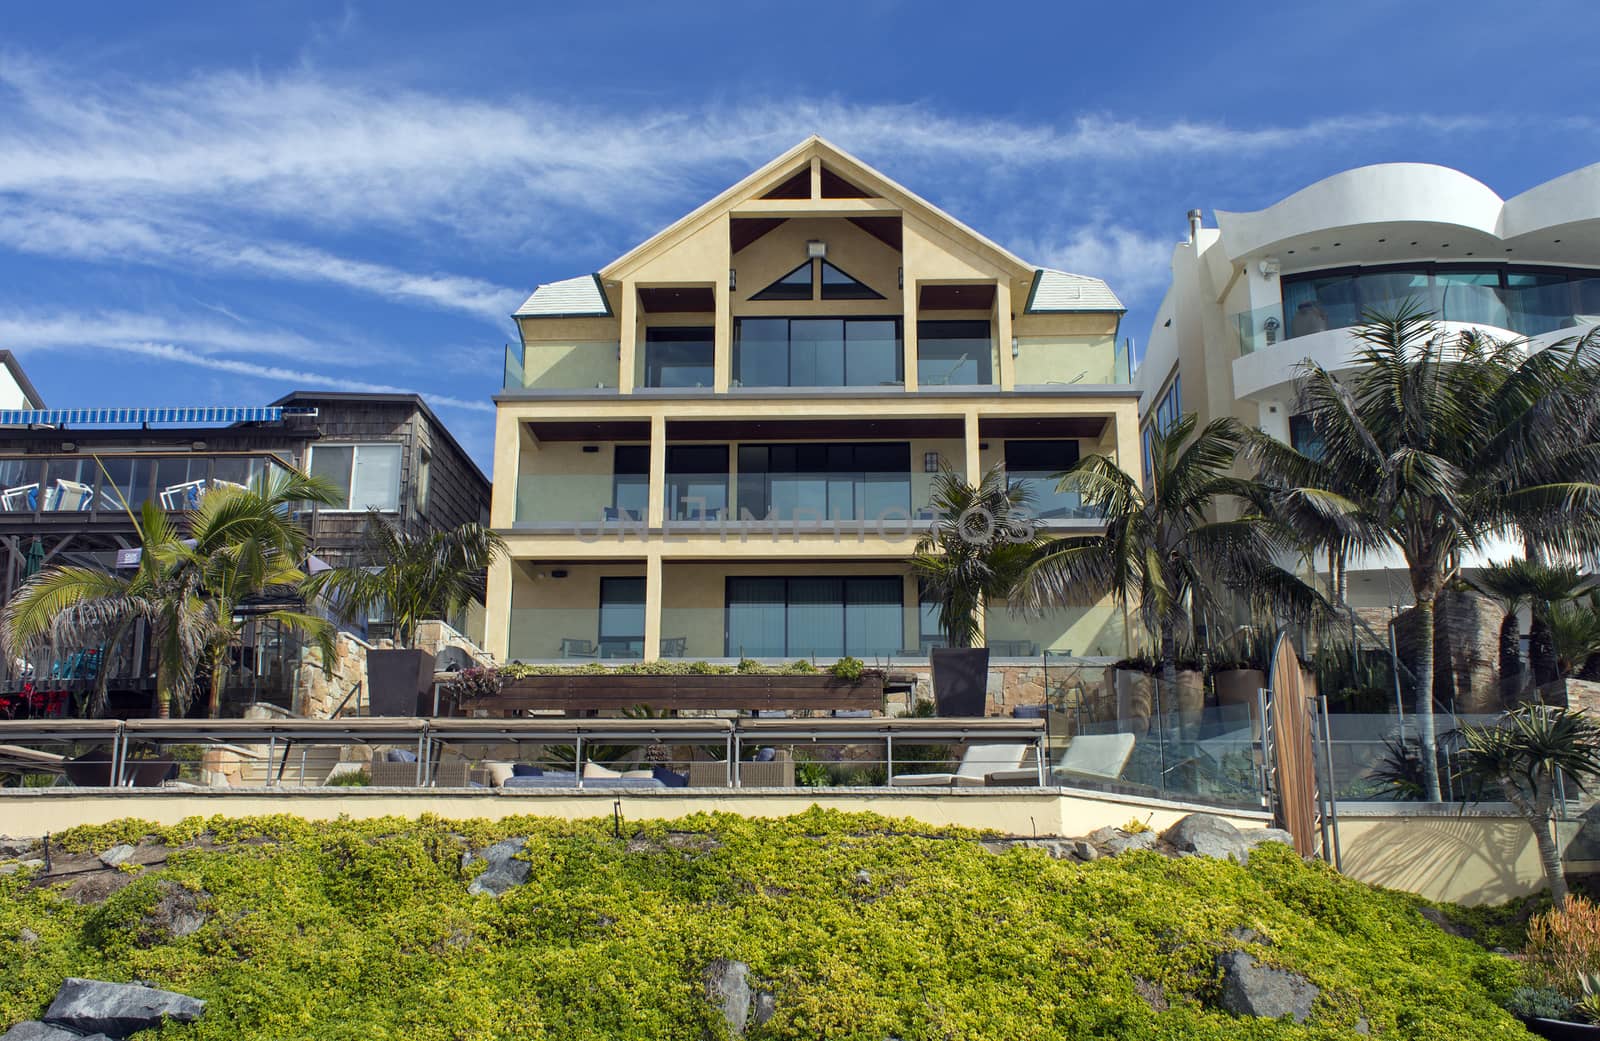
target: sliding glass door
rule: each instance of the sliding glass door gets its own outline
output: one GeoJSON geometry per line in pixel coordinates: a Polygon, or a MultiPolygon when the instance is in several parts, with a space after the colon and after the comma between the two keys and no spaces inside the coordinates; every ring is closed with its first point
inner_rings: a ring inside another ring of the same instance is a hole
{"type": "Polygon", "coordinates": [[[848,655],[863,658],[891,656],[901,647],[904,621],[902,578],[891,576],[852,577],[728,578],[726,596],[726,656],[731,657],[774,658],[836,658],[848,655]]]}

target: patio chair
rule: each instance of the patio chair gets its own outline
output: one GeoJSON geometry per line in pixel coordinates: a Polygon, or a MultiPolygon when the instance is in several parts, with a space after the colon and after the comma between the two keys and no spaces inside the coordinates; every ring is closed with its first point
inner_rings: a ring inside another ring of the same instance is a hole
{"type": "Polygon", "coordinates": [[[55,482],[55,487],[47,498],[46,510],[56,512],[83,512],[90,509],[94,492],[93,485],[59,478],[55,482]]]}
{"type": "Polygon", "coordinates": [[[681,658],[686,655],[687,643],[687,637],[675,637],[673,638],[662,638],[661,643],[660,656],[664,658],[681,658]]]}
{"type": "Polygon", "coordinates": [[[418,782],[418,763],[414,761],[401,761],[393,762],[383,759],[374,759],[369,766],[370,784],[375,787],[416,787],[418,782]]]}
{"type": "Polygon", "coordinates": [[[999,771],[1014,771],[1020,768],[1032,745],[1026,744],[1008,744],[974,744],[968,746],[957,769],[953,772],[896,775],[889,778],[892,787],[935,786],[983,786],[987,775],[999,771]]]}
{"type": "Polygon", "coordinates": [[[160,493],[160,500],[164,509],[171,510],[193,509],[197,507],[205,489],[206,482],[204,478],[165,487],[160,493]]]}
{"type": "Polygon", "coordinates": [[[0,510],[7,512],[33,512],[37,510],[39,499],[39,484],[35,482],[6,489],[0,493],[0,510]]]}
{"type": "MultiPolygon", "coordinates": [[[[1056,783],[1071,784],[1074,780],[1100,782],[1119,780],[1135,749],[1136,737],[1131,732],[1093,735],[1079,735],[1073,738],[1059,760],[1049,772],[1048,778],[1056,783]]],[[[1036,785],[1039,781],[1037,769],[1015,769],[992,772],[986,776],[986,783],[992,786],[1036,785]]]]}
{"type": "Polygon", "coordinates": [[[571,638],[562,638],[560,642],[560,658],[596,658],[598,654],[593,641],[585,639],[571,638]]]}

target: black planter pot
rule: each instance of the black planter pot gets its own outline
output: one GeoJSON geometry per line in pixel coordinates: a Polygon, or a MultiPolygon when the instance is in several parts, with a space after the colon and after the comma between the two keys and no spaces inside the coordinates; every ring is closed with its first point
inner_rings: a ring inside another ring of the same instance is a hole
{"type": "Polygon", "coordinates": [[[1600,1025],[1541,1018],[1519,1018],[1526,1028],[1533,1033],[1550,1041],[1600,1041],[1600,1025]]]}
{"type": "Polygon", "coordinates": [[[434,655],[420,650],[372,650],[367,653],[367,674],[369,714],[375,716],[397,716],[406,717],[431,714],[434,655]]]}
{"type": "Polygon", "coordinates": [[[985,715],[987,690],[989,649],[985,648],[937,648],[930,650],[930,658],[934,696],[937,714],[942,717],[981,717],[985,715]]]}

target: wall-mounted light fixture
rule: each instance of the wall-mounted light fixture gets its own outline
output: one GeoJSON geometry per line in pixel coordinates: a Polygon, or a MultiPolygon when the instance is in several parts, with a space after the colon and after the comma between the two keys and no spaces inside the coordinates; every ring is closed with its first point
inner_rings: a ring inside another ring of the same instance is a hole
{"type": "Polygon", "coordinates": [[[807,258],[825,258],[827,254],[827,245],[825,241],[819,240],[807,240],[807,258]]]}
{"type": "Polygon", "coordinates": [[[924,470],[928,473],[935,473],[939,471],[940,467],[940,454],[936,451],[925,452],[924,465],[924,470]]]}
{"type": "Polygon", "coordinates": [[[61,442],[61,451],[68,453],[75,452],[77,448],[76,442],[68,441],[61,442]]]}
{"type": "Polygon", "coordinates": [[[1011,349],[1012,357],[1015,358],[1019,357],[1020,352],[1019,347],[1019,339],[1014,336],[1011,339],[1011,349]]]}
{"type": "Polygon", "coordinates": [[[736,278],[736,270],[730,267],[729,272],[728,287],[730,291],[735,291],[737,287],[736,278]]]}
{"type": "Polygon", "coordinates": [[[897,280],[898,288],[903,290],[904,286],[904,271],[903,267],[897,268],[897,280]]]}

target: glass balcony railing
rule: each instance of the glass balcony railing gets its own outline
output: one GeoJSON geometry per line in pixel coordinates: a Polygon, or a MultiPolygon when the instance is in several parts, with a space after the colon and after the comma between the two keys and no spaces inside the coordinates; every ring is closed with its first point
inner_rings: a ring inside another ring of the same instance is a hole
{"type": "Polygon", "coordinates": [[[122,514],[128,510],[137,511],[148,501],[167,511],[194,510],[209,491],[223,487],[248,488],[265,470],[280,468],[276,462],[265,457],[184,455],[171,457],[149,456],[66,457],[0,460],[0,514],[122,514]]]}
{"type": "Polygon", "coordinates": [[[1074,490],[1059,490],[1061,474],[1051,472],[1013,472],[1008,475],[1008,487],[1026,489],[1030,496],[1029,511],[1033,517],[1042,521],[1100,519],[1103,515],[1103,507],[1085,504],[1080,493],[1074,490]]]}
{"type": "Polygon", "coordinates": [[[620,345],[618,341],[577,341],[528,345],[517,344],[506,346],[503,389],[510,391],[528,389],[553,390],[603,389],[618,387],[620,345]]]}
{"type": "Polygon", "coordinates": [[[518,477],[515,522],[520,525],[570,524],[587,526],[599,524],[643,524],[648,518],[648,481],[646,477],[603,473],[587,474],[523,474],[518,477]]]}
{"type": "Polygon", "coordinates": [[[1126,384],[1132,381],[1128,348],[1111,337],[1097,336],[1019,337],[1012,348],[1013,356],[1014,382],[1019,386],[1042,386],[1080,384],[1093,385],[1126,384]]]}
{"type": "MultiPolygon", "coordinates": [[[[590,600],[583,606],[513,608],[511,612],[508,648],[510,659],[524,661],[555,661],[577,665],[598,662],[624,663],[644,658],[643,626],[644,609],[642,604],[596,605],[594,598],[595,586],[591,583],[585,587],[573,586],[572,595],[588,594],[590,600]]],[[[566,594],[560,587],[560,582],[573,580],[547,579],[542,582],[566,594]]]]}
{"type": "Polygon", "coordinates": [[[1507,331],[1529,337],[1579,328],[1600,320],[1600,278],[1574,279],[1508,272],[1506,285],[1500,285],[1495,272],[1415,273],[1387,271],[1289,283],[1284,287],[1284,302],[1229,316],[1241,356],[1274,346],[1284,340],[1357,325],[1365,313],[1395,311],[1408,301],[1433,313],[1437,320],[1507,331]]]}
{"type": "Polygon", "coordinates": [[[812,473],[741,473],[737,479],[737,511],[740,518],[749,516],[759,520],[800,521],[820,524],[836,520],[893,523],[914,520],[925,511],[913,507],[911,490],[912,476],[909,472],[850,472],[812,473]]]}

